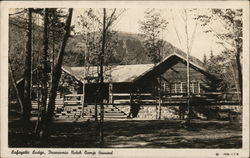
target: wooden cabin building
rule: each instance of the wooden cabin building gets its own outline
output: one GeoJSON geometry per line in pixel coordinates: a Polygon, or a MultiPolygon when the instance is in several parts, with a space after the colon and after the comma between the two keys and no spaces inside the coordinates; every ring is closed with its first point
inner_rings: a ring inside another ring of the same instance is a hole
{"type": "MultiPolygon", "coordinates": [[[[174,53],[169,55],[156,65],[152,64],[122,65],[104,66],[104,78],[103,93],[104,103],[107,105],[117,106],[112,111],[121,110],[126,116],[130,113],[132,105],[140,105],[141,112],[139,114],[140,117],[145,118],[155,118],[155,106],[161,103],[164,115],[170,115],[169,111],[172,111],[168,107],[174,106],[178,106],[178,107],[187,105],[187,100],[190,99],[192,105],[202,105],[225,104],[225,102],[220,102],[224,99],[217,87],[220,81],[215,75],[209,73],[203,68],[202,63],[197,59],[193,57],[190,58],[190,92],[191,98],[187,98],[187,63],[185,54],[174,53]]],[[[78,115],[87,115],[83,109],[90,105],[98,104],[98,97],[100,85],[98,79],[99,67],[95,66],[85,67],[74,67],[62,66],[62,74],[59,85],[57,98],[61,99],[60,108],[71,105],[82,106],[82,110],[78,115]]],[[[237,100],[233,94],[230,98],[232,102],[225,99],[226,104],[236,104],[235,100],[237,100]]]]}
{"type": "MultiPolygon", "coordinates": [[[[168,56],[161,62],[154,66],[154,64],[123,65],[104,67],[104,99],[111,104],[125,104],[129,103],[132,95],[140,95],[148,100],[154,100],[154,95],[156,98],[160,95],[166,98],[184,98],[187,94],[187,72],[186,59],[184,56],[177,54],[172,54],[168,56]],[[143,96],[143,94],[150,96],[150,97],[143,96]]],[[[68,93],[79,94],[84,94],[84,102],[87,104],[95,103],[98,92],[99,85],[97,80],[98,78],[98,67],[72,67],[62,66],[63,73],[61,81],[62,82],[61,86],[64,88],[68,86],[68,93]],[[70,78],[74,80],[79,85],[75,84],[69,86],[69,82],[64,82],[66,78],[70,78]]],[[[216,85],[220,82],[215,76],[205,71],[201,62],[197,62],[190,60],[190,90],[191,94],[197,94],[197,96],[208,92],[216,92],[216,85]]],[[[65,92],[61,91],[65,96],[65,92]]]]}

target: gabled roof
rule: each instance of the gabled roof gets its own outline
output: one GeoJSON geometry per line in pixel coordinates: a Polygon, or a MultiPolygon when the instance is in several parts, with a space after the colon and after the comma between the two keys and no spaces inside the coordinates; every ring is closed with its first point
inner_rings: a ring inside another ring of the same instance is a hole
{"type": "MultiPolygon", "coordinates": [[[[148,74],[162,65],[166,65],[166,69],[170,68],[173,60],[179,60],[185,63],[186,61],[186,53],[181,52],[174,52],[169,55],[162,60],[162,61],[158,63],[154,66],[154,64],[145,64],[127,65],[105,66],[104,67],[104,82],[110,82],[114,83],[125,82],[134,82],[138,80],[142,77],[148,74]]],[[[72,76],[77,80],[81,82],[92,81],[93,81],[98,78],[99,67],[95,66],[85,67],[76,67],[62,66],[62,70],[72,76]]],[[[190,67],[192,67],[196,69],[205,75],[214,76],[206,71],[204,67],[203,69],[202,63],[200,60],[192,56],[190,56],[190,67]]],[[[22,78],[19,82],[23,79],[24,78],[22,78]]]]}
{"type": "MultiPolygon", "coordinates": [[[[187,58],[186,53],[180,52],[182,53],[178,52],[179,53],[174,52],[176,53],[172,53],[164,58],[161,62],[157,63],[154,67],[150,68],[149,70],[145,72],[141,75],[137,77],[134,81],[138,80],[142,77],[154,70],[160,70],[157,68],[161,66],[160,65],[164,64],[168,65],[164,67],[169,68],[173,66],[171,61],[174,60],[178,59],[184,62],[185,63],[187,62],[187,58]]],[[[208,73],[202,65],[204,64],[198,59],[192,56],[189,56],[189,59],[190,67],[192,67],[196,69],[202,73],[206,75],[213,76],[212,74],[208,73]]]]}
{"type": "MultiPolygon", "coordinates": [[[[180,60],[184,62],[186,62],[186,57],[184,52],[183,54],[177,53],[172,53],[166,57],[154,67],[154,64],[144,64],[130,65],[126,65],[108,66],[110,67],[104,66],[104,82],[111,82],[115,83],[122,82],[133,82],[139,79],[158,67],[163,64],[167,64],[170,68],[171,66],[170,62],[173,60],[180,60]]],[[[98,73],[97,72],[99,71],[97,66],[83,67],[73,67],[63,66],[63,70],[68,73],[75,77],[78,80],[82,82],[85,80],[90,79],[94,79],[98,77],[98,73]]],[[[190,66],[196,69],[202,73],[206,75],[210,75],[202,66],[202,62],[198,59],[194,57],[190,56],[190,66]]]]}
{"type": "MultiPolygon", "coordinates": [[[[153,64],[140,64],[136,65],[126,65],[108,66],[104,66],[104,82],[114,82],[112,83],[121,82],[131,82],[139,76],[153,67],[153,64]],[[110,81],[108,80],[111,79],[110,81]]],[[[67,73],[71,74],[73,76],[78,80],[82,82],[87,79],[91,78],[93,79],[98,77],[98,73],[97,72],[99,71],[97,66],[83,67],[73,67],[63,66],[62,69],[64,71],[67,73]]]]}

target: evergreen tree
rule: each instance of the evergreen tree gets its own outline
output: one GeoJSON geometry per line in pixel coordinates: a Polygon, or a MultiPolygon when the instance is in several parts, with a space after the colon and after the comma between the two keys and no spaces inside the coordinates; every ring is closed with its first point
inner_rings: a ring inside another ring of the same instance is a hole
{"type": "Polygon", "coordinates": [[[205,68],[207,65],[207,55],[205,53],[203,56],[203,64],[205,68]]]}

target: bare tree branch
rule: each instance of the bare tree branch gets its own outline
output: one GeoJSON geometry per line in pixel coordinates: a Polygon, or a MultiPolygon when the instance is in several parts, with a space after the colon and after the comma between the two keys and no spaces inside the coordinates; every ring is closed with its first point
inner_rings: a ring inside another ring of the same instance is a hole
{"type": "Polygon", "coordinates": [[[116,10],[116,7],[113,11],[107,24],[105,27],[105,30],[106,32],[112,23],[114,19],[113,18],[115,14],[116,10]]]}
{"type": "Polygon", "coordinates": [[[183,49],[180,35],[179,35],[176,25],[173,15],[172,11],[171,9],[172,16],[172,20],[174,24],[174,27],[176,34],[178,38],[178,39],[181,49],[183,49]]]}
{"type": "Polygon", "coordinates": [[[27,11],[25,9],[21,11],[15,13],[9,14],[9,16],[13,16],[18,14],[25,13],[27,11]]]}

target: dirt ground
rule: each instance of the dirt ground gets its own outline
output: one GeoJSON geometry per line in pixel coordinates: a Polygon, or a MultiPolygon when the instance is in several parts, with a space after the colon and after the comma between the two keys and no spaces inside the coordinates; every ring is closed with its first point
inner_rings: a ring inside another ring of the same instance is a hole
{"type": "MultiPolygon", "coordinates": [[[[232,124],[227,121],[209,121],[193,120],[190,128],[183,127],[180,120],[105,120],[104,126],[105,144],[101,147],[114,148],[242,148],[242,127],[238,124],[232,124]]],[[[95,148],[99,147],[98,125],[95,121],[85,122],[87,121],[79,122],[55,122],[51,130],[51,138],[45,143],[41,143],[38,138],[33,132],[34,127],[34,123],[23,130],[24,123],[17,121],[11,121],[9,124],[9,147],[42,147],[51,148],[49,147],[58,148],[95,148]]]]}

